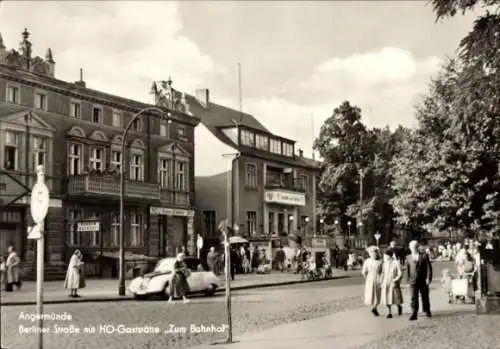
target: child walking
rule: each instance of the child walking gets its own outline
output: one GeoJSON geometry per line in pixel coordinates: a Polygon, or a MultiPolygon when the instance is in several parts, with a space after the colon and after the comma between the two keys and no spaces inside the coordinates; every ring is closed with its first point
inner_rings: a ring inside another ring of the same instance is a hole
{"type": "Polygon", "coordinates": [[[387,318],[392,318],[392,306],[394,305],[397,307],[398,315],[402,316],[402,309],[403,299],[400,284],[402,276],[402,272],[400,264],[394,256],[396,251],[389,249],[384,252],[384,258],[382,270],[381,297],[381,303],[387,306],[388,312],[387,318]]]}

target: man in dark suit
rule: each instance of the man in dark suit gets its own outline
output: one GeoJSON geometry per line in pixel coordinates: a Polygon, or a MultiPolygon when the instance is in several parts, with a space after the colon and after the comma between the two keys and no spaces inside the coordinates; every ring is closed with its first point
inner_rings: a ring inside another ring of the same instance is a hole
{"type": "Polygon", "coordinates": [[[429,286],[432,281],[432,266],[428,255],[419,251],[419,245],[417,241],[414,240],[409,243],[410,254],[406,258],[406,267],[411,295],[411,302],[412,314],[409,321],[416,321],[419,308],[419,293],[422,299],[422,307],[428,318],[431,317],[429,294],[429,286]]]}

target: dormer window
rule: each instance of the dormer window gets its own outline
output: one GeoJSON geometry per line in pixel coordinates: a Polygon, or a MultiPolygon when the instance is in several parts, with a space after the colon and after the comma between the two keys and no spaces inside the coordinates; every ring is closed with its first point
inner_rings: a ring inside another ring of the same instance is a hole
{"type": "Polygon", "coordinates": [[[241,130],[240,137],[241,145],[248,147],[255,147],[255,133],[245,130],[241,130]]]}
{"type": "Polygon", "coordinates": [[[271,139],[270,144],[270,152],[276,154],[280,154],[281,156],[281,141],[275,139],[271,139]]]}
{"type": "Polygon", "coordinates": [[[283,150],[282,154],[285,156],[292,157],[293,155],[293,145],[288,143],[283,142],[282,147],[283,147],[282,151],[283,150]]]}
{"type": "Polygon", "coordinates": [[[101,107],[97,107],[95,106],[93,107],[92,116],[92,122],[97,123],[103,123],[103,111],[101,107]]]}
{"type": "Polygon", "coordinates": [[[261,150],[268,151],[269,149],[269,138],[266,136],[260,135],[256,135],[256,148],[261,150]]]}

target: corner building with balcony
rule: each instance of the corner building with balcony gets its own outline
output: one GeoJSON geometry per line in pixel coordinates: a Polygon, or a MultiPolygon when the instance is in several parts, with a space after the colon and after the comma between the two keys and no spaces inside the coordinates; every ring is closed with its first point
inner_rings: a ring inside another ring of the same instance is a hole
{"type": "MultiPolygon", "coordinates": [[[[112,261],[118,258],[120,222],[119,218],[120,170],[123,156],[126,164],[124,243],[128,269],[150,257],[172,256],[184,247],[193,249],[194,130],[199,120],[190,113],[188,104],[177,94],[171,94],[155,105],[160,109],[149,109],[133,122],[125,143],[125,155],[121,151],[122,135],[125,127],[136,113],[153,106],[87,88],[84,81],[69,83],[55,78],[55,62],[49,48],[45,58],[33,57],[29,33],[24,31],[19,51],[6,49],[0,36],[0,251],[4,255],[8,246],[14,244],[23,261],[23,267],[29,279],[35,272],[35,242],[27,239],[26,229],[32,224],[29,208],[30,197],[23,185],[31,189],[36,179],[35,171],[38,164],[45,167],[47,185],[51,195],[49,212],[45,222],[46,268],[49,278],[64,275],[66,265],[74,250],[80,248],[89,259],[107,258],[112,261]]],[[[102,263],[86,263],[86,276],[103,276],[102,263]]],[[[167,89],[171,89],[172,81],[167,81],[167,89]]],[[[117,274],[112,266],[107,272],[117,274]]]]}
{"type": "Polygon", "coordinates": [[[295,141],[273,134],[258,121],[254,116],[211,102],[208,89],[200,89],[189,102],[193,112],[201,118],[201,124],[195,129],[196,149],[196,205],[199,215],[197,221],[197,231],[210,242],[218,239],[217,224],[227,217],[229,225],[238,228],[238,234],[249,240],[251,244],[265,250],[268,258],[275,255],[272,249],[280,245],[294,247],[291,234],[301,235],[306,241],[316,234],[316,177],[319,171],[319,163],[303,156],[303,151],[295,148],[295,141]]]}

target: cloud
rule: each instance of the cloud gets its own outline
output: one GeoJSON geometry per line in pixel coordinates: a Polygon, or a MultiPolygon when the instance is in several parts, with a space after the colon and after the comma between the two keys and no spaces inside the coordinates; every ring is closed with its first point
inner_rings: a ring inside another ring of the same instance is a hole
{"type": "Polygon", "coordinates": [[[420,100],[422,94],[426,92],[429,80],[438,70],[442,60],[434,56],[418,59],[409,52],[398,48],[385,47],[380,50],[354,54],[346,57],[335,57],[319,64],[313,69],[308,77],[302,80],[291,79],[280,88],[274,88],[278,95],[259,99],[244,100],[244,109],[258,117],[273,132],[297,140],[299,147],[305,149],[305,154],[311,155],[312,139],[312,129],[311,114],[314,120],[314,137],[318,134],[322,124],[332,113],[333,109],[346,99],[362,109],[363,121],[370,127],[383,127],[387,125],[394,128],[401,124],[405,126],[415,126],[414,107],[420,100]]]}
{"type": "Polygon", "coordinates": [[[56,62],[56,74],[59,79],[73,81],[78,79],[80,66],[84,71],[84,79],[89,87],[143,101],[151,101],[148,93],[152,80],[165,80],[171,75],[176,88],[188,91],[194,90],[198,85],[203,85],[225,74],[225,69],[219,66],[208,56],[202,53],[194,42],[182,35],[182,19],[175,2],[146,1],[136,2],[62,2],[5,2],[0,11],[0,29],[7,47],[16,48],[25,25],[32,34],[31,39],[35,54],[43,56],[47,48],[51,46],[56,62]]]}

